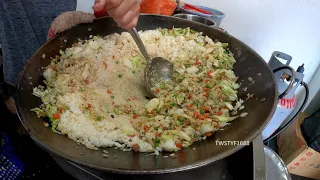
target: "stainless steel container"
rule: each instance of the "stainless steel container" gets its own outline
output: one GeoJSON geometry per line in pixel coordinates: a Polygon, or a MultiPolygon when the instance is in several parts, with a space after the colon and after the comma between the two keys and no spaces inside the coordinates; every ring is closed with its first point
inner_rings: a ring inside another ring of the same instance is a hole
{"type": "Polygon", "coordinates": [[[289,172],[286,166],[280,157],[272,150],[269,147],[265,146],[264,149],[265,156],[266,172],[266,179],[269,180],[291,180],[291,177],[289,172]]]}
{"type": "Polygon", "coordinates": [[[175,14],[174,17],[176,17],[189,20],[190,21],[198,22],[199,23],[204,24],[210,27],[214,28],[218,28],[218,26],[216,22],[212,20],[205,17],[197,16],[199,15],[187,14],[175,14]]]}
{"type": "Polygon", "coordinates": [[[203,6],[199,6],[197,5],[195,6],[201,9],[205,10],[212,13],[213,14],[205,14],[189,10],[184,8],[184,6],[179,6],[179,10],[180,9],[182,13],[198,15],[198,16],[205,17],[214,21],[214,23],[215,21],[218,27],[219,27],[223,18],[226,16],[224,13],[216,9],[211,8],[203,6]]]}

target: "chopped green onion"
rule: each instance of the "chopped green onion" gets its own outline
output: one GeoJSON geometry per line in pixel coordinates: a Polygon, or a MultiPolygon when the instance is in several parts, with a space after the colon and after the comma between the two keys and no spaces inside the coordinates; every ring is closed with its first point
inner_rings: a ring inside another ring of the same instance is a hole
{"type": "Polygon", "coordinates": [[[101,121],[102,120],[102,116],[97,116],[97,120],[101,121]]]}
{"type": "Polygon", "coordinates": [[[202,108],[200,111],[200,114],[204,114],[205,112],[202,108]]]}
{"type": "Polygon", "coordinates": [[[136,114],[136,112],[137,111],[133,110],[133,114],[136,114]]]}
{"type": "Polygon", "coordinates": [[[175,93],[171,96],[176,97],[179,95],[175,93]]]}
{"type": "Polygon", "coordinates": [[[131,72],[134,74],[137,72],[133,71],[131,72]]]}
{"type": "Polygon", "coordinates": [[[160,128],[158,127],[154,127],[154,130],[158,130],[160,128]]]}
{"type": "Polygon", "coordinates": [[[114,63],[119,64],[119,61],[117,61],[114,63]]]}
{"type": "Polygon", "coordinates": [[[116,96],[112,95],[111,98],[114,99],[115,97],[116,96]]]}
{"type": "Polygon", "coordinates": [[[172,106],[176,106],[177,104],[173,102],[174,103],[171,103],[172,106]]]}
{"type": "Polygon", "coordinates": [[[156,110],[157,113],[160,113],[161,111],[158,107],[156,110]]]}

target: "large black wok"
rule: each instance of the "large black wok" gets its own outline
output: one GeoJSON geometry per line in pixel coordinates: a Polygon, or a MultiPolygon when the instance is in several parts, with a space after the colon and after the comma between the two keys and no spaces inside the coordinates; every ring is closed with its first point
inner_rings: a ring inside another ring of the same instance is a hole
{"type": "Polygon", "coordinates": [[[239,79],[241,86],[239,93],[239,97],[245,100],[247,93],[253,93],[254,97],[245,103],[246,110],[250,115],[236,120],[222,131],[217,132],[212,138],[196,143],[190,147],[177,153],[177,158],[163,158],[162,155],[158,156],[148,156],[144,153],[126,152],[109,148],[109,158],[102,158],[102,149],[97,150],[91,150],[82,145],[77,146],[77,143],[73,141],[66,136],[53,133],[50,128],[45,128],[39,118],[29,110],[41,104],[41,100],[31,94],[33,87],[43,84],[42,69],[40,68],[46,66],[50,63],[50,58],[58,54],[60,49],[64,49],[69,47],[79,39],[89,39],[89,35],[98,35],[103,36],[117,32],[118,33],[125,31],[118,27],[111,18],[107,17],[98,19],[90,24],[81,24],[55,37],[43,45],[30,59],[26,65],[18,83],[17,106],[18,113],[22,122],[32,137],[37,143],[48,151],[74,162],[97,169],[122,173],[164,173],[185,170],[202,166],[226,157],[244,147],[240,145],[218,146],[215,142],[216,140],[245,141],[252,141],[264,128],[273,114],[278,100],[278,93],[273,74],[263,59],[253,50],[235,38],[227,34],[198,23],[172,17],[149,15],[141,15],[137,29],[142,30],[154,29],[160,27],[165,28],[180,27],[184,28],[189,27],[197,31],[202,32],[210,37],[230,44],[230,48],[234,55],[237,61],[235,65],[234,70],[239,79]],[[253,81],[248,81],[248,77],[253,78],[253,81]],[[241,89],[247,87],[246,93],[241,89]],[[112,157],[116,154],[117,158],[112,157]]]}

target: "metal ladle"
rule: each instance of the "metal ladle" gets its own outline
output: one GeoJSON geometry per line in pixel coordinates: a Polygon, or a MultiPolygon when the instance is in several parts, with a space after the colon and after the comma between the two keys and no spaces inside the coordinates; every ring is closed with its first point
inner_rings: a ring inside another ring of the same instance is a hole
{"type": "Polygon", "coordinates": [[[145,47],[136,29],[134,28],[128,31],[131,35],[136,43],[142,54],[145,58],[147,62],[147,63],[144,74],[144,83],[147,90],[152,96],[157,97],[152,89],[153,88],[155,83],[160,80],[162,79],[166,81],[170,79],[172,75],[173,71],[173,64],[166,59],[161,57],[156,57],[151,59],[147,52],[145,47]]]}

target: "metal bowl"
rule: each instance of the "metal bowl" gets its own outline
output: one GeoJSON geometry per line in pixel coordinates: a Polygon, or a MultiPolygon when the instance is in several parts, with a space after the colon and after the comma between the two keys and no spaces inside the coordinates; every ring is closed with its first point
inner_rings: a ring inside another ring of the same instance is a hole
{"type": "Polygon", "coordinates": [[[174,17],[176,17],[189,20],[190,21],[198,22],[199,23],[204,24],[211,27],[216,28],[218,28],[217,23],[212,20],[211,20],[207,18],[196,15],[190,14],[175,14],[174,17]]]}
{"type": "Polygon", "coordinates": [[[195,5],[195,7],[197,7],[201,9],[205,10],[212,13],[213,14],[205,14],[198,12],[189,10],[184,8],[184,6],[179,6],[180,11],[183,13],[197,15],[199,16],[208,18],[215,21],[218,27],[219,26],[220,26],[222,20],[225,16],[226,15],[222,12],[216,9],[210,8],[208,7],[195,5]]]}

